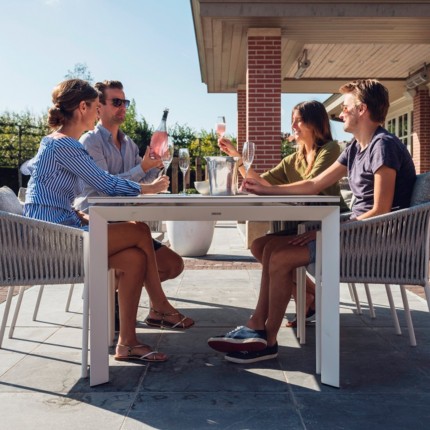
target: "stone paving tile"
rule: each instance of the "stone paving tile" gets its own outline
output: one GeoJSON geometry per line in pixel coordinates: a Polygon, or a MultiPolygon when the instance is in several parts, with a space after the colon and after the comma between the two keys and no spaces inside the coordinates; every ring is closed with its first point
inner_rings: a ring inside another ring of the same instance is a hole
{"type": "MultiPolygon", "coordinates": [[[[23,430],[31,428],[73,430],[103,428],[115,430],[154,429],[183,430],[216,429],[288,430],[376,429],[423,429],[428,427],[430,392],[430,317],[423,299],[409,292],[418,345],[415,349],[410,347],[401,304],[398,310],[403,336],[395,335],[383,285],[372,288],[377,318],[372,320],[365,305],[363,289],[359,286],[360,297],[363,302],[363,314],[358,316],[344,284],[341,289],[341,389],[322,385],[315,371],[315,326],[307,326],[305,345],[299,345],[295,330],[282,326],[279,335],[279,354],[277,359],[252,365],[236,365],[225,361],[223,355],[207,347],[207,337],[225,332],[246,321],[255,306],[261,273],[258,263],[252,262],[248,251],[242,251],[240,264],[249,266],[245,269],[218,270],[217,263],[231,264],[224,255],[237,250],[236,239],[230,239],[233,229],[223,227],[223,234],[228,231],[227,241],[217,237],[216,248],[221,254],[220,260],[209,258],[206,268],[194,269],[192,261],[182,275],[164,285],[167,295],[182,312],[196,319],[196,326],[188,330],[161,330],[147,327],[143,322],[148,312],[148,297],[143,293],[139,308],[138,336],[140,340],[169,355],[169,362],[143,365],[113,361],[113,347],[109,357],[110,382],[96,387],[89,387],[89,379],[80,379],[80,358],[81,290],[73,295],[72,312],[64,313],[64,306],[68,288],[48,289],[42,301],[40,318],[34,323],[31,318],[37,288],[27,291],[15,338],[5,340],[4,349],[0,350],[0,428],[23,430]]],[[[287,309],[288,318],[295,314],[293,301],[287,309]]],[[[398,291],[394,291],[395,301],[400,304],[398,291]]]]}

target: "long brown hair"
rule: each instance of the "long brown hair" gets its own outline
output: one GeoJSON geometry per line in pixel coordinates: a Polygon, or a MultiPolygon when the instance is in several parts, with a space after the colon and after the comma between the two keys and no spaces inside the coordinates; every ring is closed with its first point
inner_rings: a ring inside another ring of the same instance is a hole
{"type": "MultiPolygon", "coordinates": [[[[318,152],[319,148],[328,142],[333,140],[330,125],[328,114],[323,104],[317,101],[313,100],[299,103],[294,107],[292,112],[298,111],[303,122],[312,129],[314,140],[314,144],[312,150],[308,155],[310,155],[310,161],[305,172],[306,175],[311,171],[318,152]]],[[[298,169],[302,160],[304,160],[307,155],[305,145],[299,145],[295,165],[296,169],[298,169]]]]}

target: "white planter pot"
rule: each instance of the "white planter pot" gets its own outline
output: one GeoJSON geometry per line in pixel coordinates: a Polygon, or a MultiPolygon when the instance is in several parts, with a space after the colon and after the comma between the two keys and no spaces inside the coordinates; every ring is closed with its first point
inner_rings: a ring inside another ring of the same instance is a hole
{"type": "Polygon", "coordinates": [[[194,257],[206,255],[210,247],[212,240],[214,231],[215,223],[214,221],[166,221],[166,228],[169,241],[172,249],[181,256],[190,257],[194,257]]]}

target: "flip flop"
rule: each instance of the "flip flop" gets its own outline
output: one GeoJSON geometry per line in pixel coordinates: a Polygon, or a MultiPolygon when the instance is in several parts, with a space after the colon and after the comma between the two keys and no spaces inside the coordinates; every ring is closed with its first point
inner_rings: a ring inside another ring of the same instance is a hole
{"type": "Polygon", "coordinates": [[[127,348],[127,355],[120,355],[116,354],[114,357],[115,360],[120,361],[132,361],[155,362],[163,362],[167,360],[167,358],[157,358],[156,355],[159,351],[151,351],[145,354],[141,355],[132,353],[133,349],[141,347],[148,348],[150,347],[147,345],[136,345],[132,346],[117,344],[117,346],[127,348]]]}
{"type": "Polygon", "coordinates": [[[188,329],[194,325],[194,321],[189,325],[185,325],[185,321],[189,318],[185,316],[178,312],[170,313],[163,313],[151,308],[151,311],[162,317],[160,319],[150,318],[148,317],[143,321],[149,326],[160,328],[177,329],[188,329]],[[174,316],[180,316],[181,320],[175,323],[164,319],[167,317],[171,317],[174,316]]]}

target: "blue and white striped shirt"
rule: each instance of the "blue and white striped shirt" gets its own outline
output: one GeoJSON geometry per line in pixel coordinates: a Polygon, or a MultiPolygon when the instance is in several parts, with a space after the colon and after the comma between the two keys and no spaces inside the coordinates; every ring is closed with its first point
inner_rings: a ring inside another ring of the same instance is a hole
{"type": "MultiPolygon", "coordinates": [[[[121,144],[121,148],[119,151],[114,143],[112,133],[99,123],[94,129],[81,136],[80,141],[98,166],[109,173],[135,182],[150,183],[156,179],[160,172],[159,168],[153,168],[148,171],[143,171],[141,164],[142,159],[139,155],[139,149],[132,139],[119,129],[119,137],[121,144]]],[[[82,192],[77,197],[74,203],[74,207],[82,211],[87,211],[89,206],[88,201],[88,197],[104,195],[104,194],[85,182],[82,192]]]]}
{"type": "Polygon", "coordinates": [[[42,140],[37,154],[31,164],[31,177],[28,185],[24,210],[24,214],[29,217],[80,228],[83,224],[73,209],[72,205],[76,196],[82,189],[83,181],[107,195],[112,196],[120,195],[133,196],[140,194],[141,188],[138,183],[110,175],[96,165],[88,153],[83,147],[80,142],[70,137],[64,137],[56,139],[50,136],[46,136],[42,140]]]}

